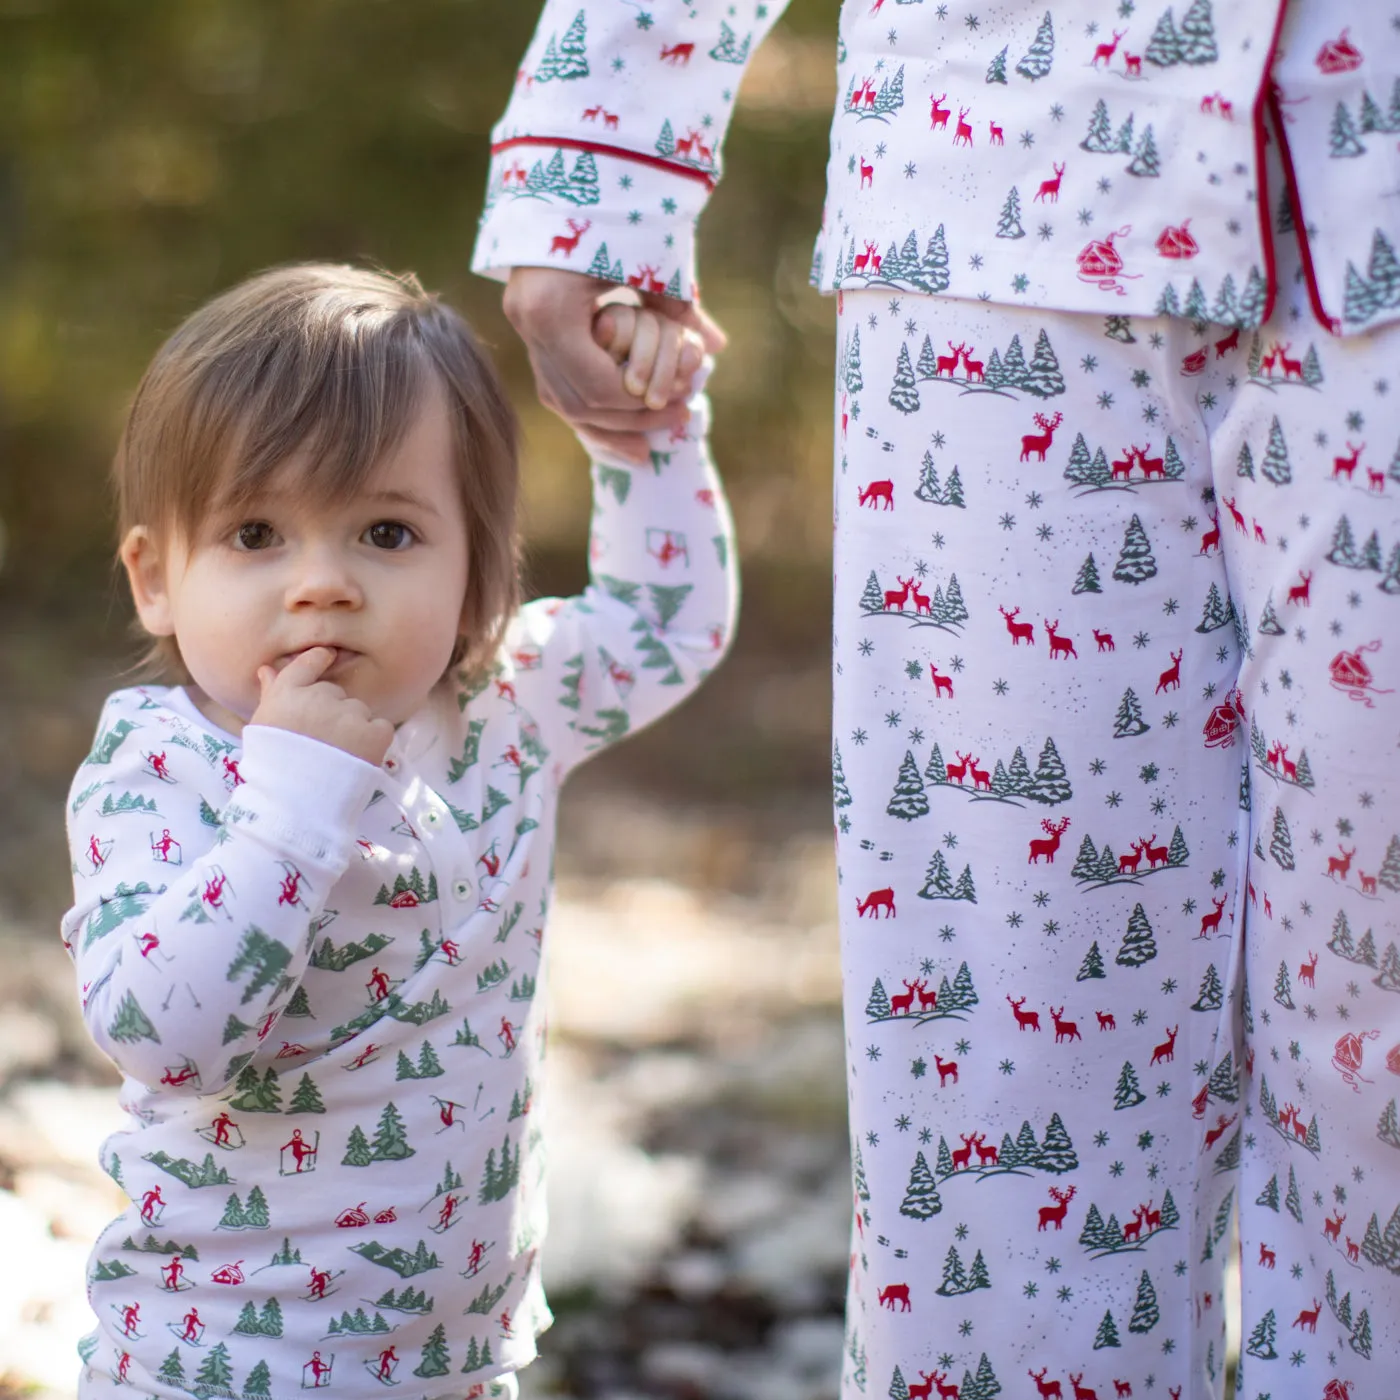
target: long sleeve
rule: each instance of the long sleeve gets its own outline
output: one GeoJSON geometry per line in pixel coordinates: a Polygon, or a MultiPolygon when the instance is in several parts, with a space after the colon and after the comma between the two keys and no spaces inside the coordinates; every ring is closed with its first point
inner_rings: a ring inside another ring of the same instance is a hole
{"type": "Polygon", "coordinates": [[[351,859],[356,819],[370,799],[379,770],[326,745],[284,730],[249,725],[240,759],[230,759],[233,749],[139,691],[122,691],[109,698],[92,752],[75,777],[67,813],[76,902],[62,920],[63,939],[76,963],[86,1024],[97,1045],[130,1077],[161,1092],[192,1094],[220,1089],[251,1058],[305,971],[314,930],[328,893],[351,859]]]}
{"type": "Polygon", "coordinates": [[[708,448],[709,400],[701,393],[691,401],[692,418],[684,438],[654,435],[651,466],[641,467],[599,459],[592,463],[593,513],[589,555],[591,580],[582,595],[565,599],[539,599],[525,607],[511,630],[506,651],[514,660],[514,687],[542,730],[547,748],[563,772],[593,752],[653,721],[684,699],[719,662],[733,635],[739,598],[732,518],[708,448]]]}
{"type": "Polygon", "coordinates": [[[502,279],[514,265],[558,266],[688,299],[693,295],[695,225],[720,175],[722,146],[747,61],[789,3],[781,0],[727,7],[725,15],[670,4],[651,11],[599,0],[580,8],[577,0],[547,0],[506,112],[492,132],[492,163],[473,269],[502,279]]]}

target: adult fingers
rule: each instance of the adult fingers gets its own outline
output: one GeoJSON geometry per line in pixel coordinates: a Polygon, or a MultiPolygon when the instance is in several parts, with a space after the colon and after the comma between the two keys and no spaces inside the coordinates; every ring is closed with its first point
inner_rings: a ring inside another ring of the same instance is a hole
{"type": "Polygon", "coordinates": [[[698,299],[686,303],[669,297],[648,293],[644,299],[646,305],[660,314],[694,331],[699,335],[707,353],[718,354],[728,346],[728,337],[721,327],[701,306],[698,299]]]}
{"type": "MultiPolygon", "coordinates": [[[[640,399],[645,395],[662,340],[660,320],[652,316],[642,316],[638,319],[624,372],[624,382],[628,393],[640,399]]],[[[647,403],[653,410],[664,407],[664,401],[660,404],[647,403]]]]}

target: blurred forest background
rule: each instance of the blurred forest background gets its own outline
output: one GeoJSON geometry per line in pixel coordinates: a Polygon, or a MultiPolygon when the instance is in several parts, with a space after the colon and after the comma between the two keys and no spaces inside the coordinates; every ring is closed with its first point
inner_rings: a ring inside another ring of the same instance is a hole
{"type": "MultiPolygon", "coordinates": [[[[153,349],[194,306],[255,269],[296,258],[364,260],[415,272],[464,311],[496,349],[525,420],[529,582],[535,593],[577,589],[583,577],[588,497],[585,463],[565,427],[536,404],[526,358],[500,311],[500,287],[467,271],[484,189],[490,127],[503,109],[540,7],[468,0],[145,0],[0,0],[0,524],[0,909],[50,930],[68,896],[60,801],[116,672],[132,656],[127,600],[110,573],[113,532],[105,474],[125,406],[153,349]]],[[[738,653],[697,700],[582,778],[583,787],[635,787],[671,804],[719,803],[757,832],[826,822],[832,306],[805,282],[820,208],[834,75],[835,0],[800,0],[751,66],[725,153],[728,172],[702,224],[701,267],[708,304],[733,341],[714,382],[717,453],[735,503],[747,586],[738,653]]],[[[580,857],[606,863],[609,852],[587,848],[580,857]]]]}

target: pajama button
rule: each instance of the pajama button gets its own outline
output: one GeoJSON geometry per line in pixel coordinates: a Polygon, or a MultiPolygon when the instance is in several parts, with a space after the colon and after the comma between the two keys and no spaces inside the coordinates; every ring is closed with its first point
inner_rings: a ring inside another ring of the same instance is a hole
{"type": "Polygon", "coordinates": [[[435,811],[429,811],[424,816],[423,820],[427,826],[435,828],[440,824],[441,820],[440,814],[435,811]]]}
{"type": "Polygon", "coordinates": [[[472,886],[470,880],[456,880],[452,886],[454,897],[460,901],[464,901],[470,898],[472,891],[472,886]]]}
{"type": "Polygon", "coordinates": [[[395,773],[399,767],[399,761],[394,756],[386,756],[382,766],[390,773],[395,773]]]}

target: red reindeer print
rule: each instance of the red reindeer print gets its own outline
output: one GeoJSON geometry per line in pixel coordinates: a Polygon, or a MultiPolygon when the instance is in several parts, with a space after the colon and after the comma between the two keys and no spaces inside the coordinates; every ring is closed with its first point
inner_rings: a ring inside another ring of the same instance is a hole
{"type": "Polygon", "coordinates": [[[1261,356],[1260,371],[1265,378],[1272,378],[1274,365],[1278,354],[1276,347],[1271,347],[1268,354],[1261,356]]]}
{"type": "Polygon", "coordinates": [[[873,481],[866,487],[859,491],[858,502],[860,506],[870,505],[873,509],[877,502],[883,502],[883,508],[887,510],[893,510],[893,493],[894,485],[892,480],[873,481]]]}
{"type": "Polygon", "coordinates": [[[1174,1047],[1179,1029],[1179,1025],[1172,1028],[1166,1032],[1167,1039],[1154,1047],[1150,1063],[1154,1065],[1165,1062],[1169,1063],[1174,1061],[1174,1047]]]}
{"type": "Polygon", "coordinates": [[[1236,325],[1228,335],[1214,343],[1215,359],[1221,359],[1230,351],[1238,347],[1240,332],[1240,328],[1236,325]]]}
{"type": "Polygon", "coordinates": [[[952,1152],[951,1159],[955,1170],[964,1170],[968,1168],[977,1138],[977,1134],[967,1135],[959,1134],[963,1147],[952,1152]]]}
{"type": "Polygon", "coordinates": [[[1004,146],[1004,131],[1003,127],[993,122],[989,122],[989,145],[1004,146]]]}
{"type": "Polygon", "coordinates": [[[972,360],[969,348],[963,348],[962,354],[964,369],[968,382],[984,382],[984,362],[979,360],[972,360]]]}
{"type": "Polygon", "coordinates": [[[1116,1019],[1113,1013],[1106,1013],[1096,1009],[1095,1014],[1100,1032],[1107,1030],[1116,1030],[1116,1019]]]}
{"type": "Polygon", "coordinates": [[[1345,1236],[1347,1257],[1349,1261],[1355,1263],[1359,1262],[1359,1244],[1352,1240],[1351,1236],[1345,1236]]]}
{"type": "Polygon", "coordinates": [[[1261,1241],[1258,1265],[1273,1270],[1276,1265],[1276,1252],[1268,1248],[1265,1242],[1261,1241]]]}
{"type": "Polygon", "coordinates": [[[695,43],[687,42],[663,47],[660,56],[661,60],[669,63],[673,66],[686,66],[693,55],[695,43]]]}
{"type": "Polygon", "coordinates": [[[891,1014],[908,1014],[911,1010],[913,1002],[918,992],[925,985],[921,980],[912,982],[906,979],[901,979],[906,989],[905,993],[890,998],[891,1014]]]}
{"type": "Polygon", "coordinates": [[[1122,1381],[1115,1378],[1113,1382],[1115,1389],[1115,1400],[1129,1400],[1133,1393],[1130,1382],[1122,1381]]]}
{"type": "Polygon", "coordinates": [[[951,781],[955,781],[961,786],[971,760],[971,755],[964,755],[959,751],[954,752],[960,761],[958,765],[945,764],[947,777],[951,781]]]}
{"type": "Polygon", "coordinates": [[[1291,342],[1278,345],[1279,361],[1283,370],[1285,380],[1295,378],[1301,382],[1303,377],[1301,360],[1288,358],[1286,351],[1291,347],[1291,342]]]}
{"type": "Polygon", "coordinates": [[[1218,933],[1225,905],[1227,901],[1226,896],[1216,899],[1212,896],[1212,902],[1215,906],[1213,912],[1202,916],[1198,937],[1205,937],[1218,933]]]}
{"type": "Polygon", "coordinates": [[[1067,659],[1072,656],[1078,659],[1078,655],[1071,638],[1061,635],[1057,632],[1059,624],[1058,618],[1053,624],[1049,620],[1043,619],[1050,645],[1049,655],[1052,660],[1058,655],[1063,656],[1067,659]]]}
{"type": "Polygon", "coordinates": [[[1091,62],[1091,67],[1097,68],[1101,59],[1106,67],[1111,66],[1111,61],[1121,40],[1125,37],[1127,31],[1118,31],[1114,30],[1112,42],[1102,42],[1098,44],[1091,62]]]}
{"type": "Polygon", "coordinates": [[[580,120],[595,122],[601,115],[604,109],[601,103],[591,108],[585,109],[580,120]]]}
{"type": "Polygon", "coordinates": [[[591,228],[591,220],[586,220],[581,224],[569,217],[566,221],[570,234],[554,235],[549,253],[563,252],[566,257],[572,256],[584,234],[591,228]]]}
{"type": "Polygon", "coordinates": [[[1020,460],[1024,462],[1028,460],[1033,451],[1039,461],[1044,462],[1046,453],[1052,444],[1054,432],[1062,420],[1062,414],[1057,411],[1051,419],[1039,414],[1034,415],[1035,421],[1043,431],[1038,434],[1027,434],[1022,436],[1022,448],[1020,460]]]}
{"type": "Polygon", "coordinates": [[[1129,1242],[1138,1243],[1143,1225],[1143,1209],[1140,1205],[1134,1210],[1132,1219],[1122,1225],[1122,1237],[1125,1244],[1129,1242]]]}
{"type": "Polygon", "coordinates": [[[958,121],[952,144],[957,146],[960,142],[970,148],[973,144],[972,137],[972,126],[965,120],[970,108],[959,108],[958,121]]]}
{"type": "MultiPolygon", "coordinates": [[[[935,690],[936,697],[946,691],[948,698],[953,698],[953,684],[951,675],[943,675],[939,673],[934,663],[929,662],[931,677],[935,690]]],[[[973,767],[973,774],[976,783],[979,770],[973,767]]],[[[987,787],[990,788],[990,779],[988,778],[987,787]]]]}
{"type": "Polygon", "coordinates": [[[937,1008],[937,991],[928,992],[925,982],[920,980],[917,985],[921,1013],[937,1008]]]}
{"type": "Polygon", "coordinates": [[[1049,1367],[1042,1367],[1039,1373],[1028,1369],[1028,1375],[1033,1379],[1037,1386],[1041,1400],[1062,1400],[1062,1389],[1058,1380],[1046,1382],[1045,1377],[1049,1367]]]}
{"type": "Polygon", "coordinates": [[[1217,92],[1216,95],[1216,104],[1218,113],[1227,120],[1233,121],[1233,103],[1217,92]]]}
{"type": "Polygon", "coordinates": [[[1130,478],[1132,469],[1136,459],[1136,449],[1130,447],[1123,458],[1113,460],[1111,464],[1111,480],[1121,479],[1126,480],[1130,478]]]}
{"type": "Polygon", "coordinates": [[[1300,585],[1289,586],[1286,601],[1288,605],[1299,604],[1305,607],[1310,607],[1310,585],[1313,577],[1312,573],[1299,570],[1299,576],[1302,581],[1300,585]]]}
{"type": "Polygon", "coordinates": [[[1312,1309],[1305,1309],[1301,1310],[1291,1325],[1315,1334],[1321,1310],[1321,1302],[1314,1297],[1312,1309]]]}
{"type": "Polygon", "coordinates": [[[1233,1115],[1228,1118],[1223,1114],[1219,1114],[1217,1120],[1217,1126],[1206,1131],[1204,1138],[1205,1151],[1211,1149],[1236,1121],[1238,1115],[1233,1115]]]}
{"type": "Polygon", "coordinates": [[[1242,533],[1247,533],[1243,515],[1236,507],[1236,498],[1222,498],[1226,507],[1230,510],[1234,526],[1242,533]]]}
{"type": "Polygon", "coordinates": [[[940,1078],[940,1088],[944,1086],[949,1077],[956,1084],[958,1080],[958,1065],[956,1061],[944,1062],[935,1051],[934,1058],[940,1078]]]}
{"type": "Polygon", "coordinates": [[[1161,1227],[1161,1212],[1154,1209],[1150,1199],[1146,1206],[1142,1207],[1145,1224],[1150,1233],[1161,1227]]]}
{"type": "Polygon", "coordinates": [[[945,108],[940,105],[947,97],[946,92],[936,97],[931,97],[931,130],[946,129],[951,112],[951,108],[945,108]]]}
{"type": "Polygon", "coordinates": [[[906,1312],[911,1311],[911,1304],[908,1285],[903,1283],[890,1285],[878,1291],[878,1301],[880,1306],[887,1306],[891,1311],[895,1311],[895,1303],[900,1302],[900,1311],[906,1312]]]}
{"type": "Polygon", "coordinates": [[[1132,855],[1124,854],[1119,856],[1118,873],[1121,875],[1127,873],[1137,874],[1144,852],[1143,845],[1134,841],[1131,845],[1132,855]]]}
{"type": "Polygon", "coordinates": [[[1368,491],[1383,495],[1386,480],[1385,473],[1367,466],[1368,491]]]}
{"type": "Polygon", "coordinates": [[[1323,1224],[1323,1232],[1325,1237],[1334,1244],[1340,1245],[1341,1228],[1346,1218],[1345,1213],[1339,1213],[1333,1217],[1325,1217],[1323,1224]]]}
{"type": "Polygon", "coordinates": [[[863,157],[860,160],[860,187],[865,188],[869,186],[873,187],[874,167],[866,162],[863,157]]]}
{"type": "Polygon", "coordinates": [[[1212,512],[1212,528],[1202,534],[1200,547],[1198,551],[1198,555],[1209,555],[1212,549],[1219,553],[1221,534],[1218,512],[1212,512]]]}
{"type": "Polygon", "coordinates": [[[1257,543],[1263,544],[1267,544],[1266,534],[1256,518],[1251,517],[1254,538],[1257,543]]]}
{"type": "Polygon", "coordinates": [[[901,611],[905,608],[911,591],[914,586],[913,579],[906,580],[896,574],[897,581],[901,586],[901,590],[885,590],[884,595],[884,610],[888,610],[893,607],[901,611]]]}
{"type": "Polygon", "coordinates": [[[954,377],[961,357],[966,347],[962,344],[955,346],[949,339],[947,343],[952,352],[950,356],[937,356],[935,366],[935,378],[939,377],[946,372],[950,379],[954,377]]]}
{"type": "Polygon", "coordinates": [[[1156,479],[1165,480],[1165,464],[1163,458],[1153,458],[1146,455],[1150,448],[1150,442],[1140,449],[1134,448],[1145,480],[1156,479]]]}
{"type": "Polygon", "coordinates": [[[955,1384],[944,1386],[943,1382],[946,1377],[946,1373],[937,1371],[932,1374],[935,1386],[941,1400],[959,1400],[959,1387],[955,1384]]]}
{"type": "Polygon", "coordinates": [[[1130,77],[1141,77],[1141,65],[1143,55],[1133,54],[1125,50],[1124,55],[1126,75],[1130,77]]]}
{"type": "Polygon", "coordinates": [[[1329,878],[1334,878],[1339,875],[1341,879],[1345,882],[1350,869],[1351,862],[1355,854],[1356,848],[1349,850],[1339,844],[1339,849],[1342,853],[1340,857],[1329,857],[1326,873],[1329,878]]]}
{"type": "Polygon", "coordinates": [[[627,277],[627,287],[639,290],[649,290],[658,269],[650,265],[639,265],[638,272],[627,277]]]}
{"type": "Polygon", "coordinates": [[[1113,652],[1115,648],[1114,639],[1111,633],[1100,631],[1096,628],[1091,629],[1099,652],[1113,652]]]}
{"type": "Polygon", "coordinates": [[[921,1383],[909,1383],[907,1387],[909,1400],[929,1400],[930,1395],[933,1388],[933,1377],[939,1374],[938,1372],[930,1373],[924,1373],[920,1369],[919,1373],[922,1378],[921,1383]]]}
{"type": "Polygon", "coordinates": [[[1055,1042],[1082,1040],[1082,1036],[1075,1021],[1063,1019],[1064,1006],[1058,1009],[1050,1007],[1050,1012],[1055,1029],[1055,1042]]]}
{"type": "Polygon", "coordinates": [[[896,917],[895,895],[892,888],[888,887],[883,889],[871,891],[864,901],[857,900],[858,917],[863,917],[869,913],[878,920],[881,908],[887,911],[886,917],[896,917]]]}
{"type": "Polygon", "coordinates": [[[1033,202],[1045,201],[1054,203],[1058,201],[1061,184],[1065,170],[1065,163],[1053,163],[1054,176],[1043,180],[1036,193],[1033,197],[1033,202]]]}
{"type": "Polygon", "coordinates": [[[1070,824],[1070,819],[1067,815],[1056,822],[1043,818],[1040,825],[1049,838],[1033,838],[1029,844],[1028,863],[1039,863],[1043,856],[1047,864],[1053,864],[1055,854],[1059,848],[1063,834],[1070,824]]]}
{"type": "Polygon", "coordinates": [[[1214,112],[1215,99],[1214,94],[1204,95],[1200,100],[1199,107],[1199,112],[1208,114],[1214,112]]]}
{"type": "Polygon", "coordinates": [[[612,130],[618,130],[620,125],[620,115],[604,111],[603,116],[605,129],[612,130]]]}
{"type": "Polygon", "coordinates": [[[1368,874],[1357,869],[1362,895],[1377,895],[1377,876],[1368,874]]]}
{"type": "Polygon", "coordinates": [[[1310,961],[1300,964],[1297,975],[1300,985],[1305,984],[1315,989],[1315,974],[1318,961],[1318,954],[1310,949],[1310,961]]]}
{"type": "Polygon", "coordinates": [[[931,596],[918,590],[917,585],[912,585],[911,590],[912,597],[915,604],[916,615],[931,615],[931,596]]]}
{"type": "Polygon", "coordinates": [[[1364,442],[1360,446],[1353,445],[1348,439],[1347,444],[1350,456],[1336,456],[1334,460],[1331,480],[1336,481],[1344,474],[1350,484],[1353,479],[1355,470],[1358,464],[1359,454],[1367,446],[1364,442]]]}
{"type": "Polygon", "coordinates": [[[1019,645],[1023,639],[1030,645],[1034,645],[1034,637],[1033,624],[1016,622],[1015,619],[1020,610],[1019,606],[1008,612],[1005,608],[999,607],[999,611],[1006,621],[1007,630],[1011,637],[1014,645],[1019,645]]]}
{"type": "Polygon", "coordinates": [[[1149,837],[1141,841],[1143,850],[1149,860],[1149,869],[1155,869],[1159,865],[1165,866],[1169,859],[1169,846],[1155,846],[1151,844],[1156,838],[1156,832],[1149,837]]]}
{"type": "Polygon", "coordinates": [[[1061,1229],[1067,1214],[1069,1204],[1078,1189],[1072,1184],[1068,1189],[1063,1191],[1056,1187],[1050,1187],[1049,1192],[1056,1204],[1049,1206],[1043,1206],[1039,1208],[1038,1232],[1043,1231],[1052,1223],[1057,1231],[1061,1229]]]}
{"type": "Polygon", "coordinates": [[[1082,1371],[1078,1376],[1069,1372],[1069,1378],[1074,1391],[1075,1400],[1098,1400],[1097,1392],[1094,1388],[1083,1387],[1080,1383],[1083,1377],[1082,1371]]]}
{"type": "Polygon", "coordinates": [[[994,1166],[999,1165],[999,1148],[995,1145],[985,1145],[985,1135],[979,1132],[973,1140],[979,1161],[979,1166],[994,1166]]]}
{"type": "Polygon", "coordinates": [[[1019,1030],[1023,1031],[1029,1028],[1037,1032],[1041,1030],[1039,1013],[1035,1011],[1026,1012],[1021,1009],[1027,999],[1024,995],[1018,999],[1014,999],[1008,994],[1006,998],[1011,1005],[1019,1030]]]}

